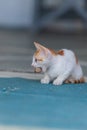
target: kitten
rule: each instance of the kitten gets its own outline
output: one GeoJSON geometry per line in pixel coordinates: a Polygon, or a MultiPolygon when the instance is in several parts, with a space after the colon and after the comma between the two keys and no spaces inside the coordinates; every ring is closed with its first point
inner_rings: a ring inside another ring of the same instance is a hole
{"type": "Polygon", "coordinates": [[[34,42],[34,44],[37,50],[36,51],[33,56],[32,66],[36,68],[38,68],[44,72],[44,77],[45,78],[41,79],[41,83],[46,84],[50,83],[52,80],[54,85],[60,85],[64,83],[81,83],[85,82],[83,75],[83,73],[80,65],[76,56],[73,51],[67,49],[63,49],[58,51],[57,52],[51,49],[49,49],[43,46],[38,43],[34,42]]]}

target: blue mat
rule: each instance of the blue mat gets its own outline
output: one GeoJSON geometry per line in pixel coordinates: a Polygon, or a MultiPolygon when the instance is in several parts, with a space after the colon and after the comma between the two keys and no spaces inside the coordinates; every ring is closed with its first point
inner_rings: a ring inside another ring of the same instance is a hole
{"type": "Polygon", "coordinates": [[[52,84],[46,85],[41,85],[39,81],[23,79],[21,78],[0,78],[0,124],[3,125],[12,125],[36,127],[56,128],[74,129],[87,129],[87,84],[69,84],[67,85],[65,84],[61,86],[53,86],[52,84]]]}

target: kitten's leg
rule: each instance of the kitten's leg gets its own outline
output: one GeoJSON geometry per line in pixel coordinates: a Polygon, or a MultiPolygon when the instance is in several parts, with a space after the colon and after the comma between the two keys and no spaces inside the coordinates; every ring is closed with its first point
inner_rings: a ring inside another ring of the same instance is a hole
{"type": "Polygon", "coordinates": [[[80,83],[84,83],[85,81],[84,77],[83,77],[79,79],[77,79],[71,78],[70,80],[70,78],[65,80],[64,83],[69,84],[70,83],[74,84],[75,82],[75,84],[80,83]]]}
{"type": "Polygon", "coordinates": [[[64,83],[84,83],[85,81],[84,76],[83,78],[83,73],[80,65],[78,63],[74,68],[72,72],[70,77],[67,77],[69,78],[65,80],[64,83]]]}
{"type": "MultiPolygon", "coordinates": [[[[71,83],[72,84],[76,82],[76,80],[72,77],[70,77],[63,82],[67,84],[71,83]]],[[[78,82],[79,82],[79,81],[78,80],[78,82]]]]}
{"type": "Polygon", "coordinates": [[[65,73],[58,76],[53,82],[54,85],[62,85],[65,80],[70,76],[71,71],[67,71],[69,72],[65,72],[65,73]]]}
{"type": "Polygon", "coordinates": [[[43,79],[41,79],[41,83],[44,84],[49,84],[50,80],[50,78],[46,73],[43,79]]]}
{"type": "Polygon", "coordinates": [[[65,84],[74,83],[74,79],[71,77],[70,77],[64,81],[65,84]]]}
{"type": "Polygon", "coordinates": [[[80,65],[78,64],[77,64],[71,74],[71,75],[73,79],[73,83],[84,83],[85,82],[85,78],[84,80],[82,69],[80,65]]]}

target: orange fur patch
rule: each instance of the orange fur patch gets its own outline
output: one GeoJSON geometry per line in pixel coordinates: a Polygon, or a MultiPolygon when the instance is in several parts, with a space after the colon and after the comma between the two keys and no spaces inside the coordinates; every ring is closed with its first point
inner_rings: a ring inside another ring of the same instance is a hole
{"type": "Polygon", "coordinates": [[[52,55],[57,56],[55,55],[59,55],[63,56],[64,54],[64,50],[54,51],[56,50],[50,49],[49,49],[52,55]]]}
{"type": "Polygon", "coordinates": [[[34,56],[38,56],[40,52],[40,50],[37,50],[34,54],[34,56]]]}
{"type": "Polygon", "coordinates": [[[59,50],[58,53],[59,55],[63,56],[64,54],[64,50],[59,50]]]}

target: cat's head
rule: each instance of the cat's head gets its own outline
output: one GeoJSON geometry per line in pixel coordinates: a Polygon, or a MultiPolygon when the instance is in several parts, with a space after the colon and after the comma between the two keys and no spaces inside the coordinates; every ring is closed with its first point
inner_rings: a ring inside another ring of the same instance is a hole
{"type": "Polygon", "coordinates": [[[36,51],[33,56],[32,66],[36,68],[38,67],[43,68],[44,67],[48,67],[51,59],[52,57],[51,51],[47,48],[38,43],[34,42],[35,48],[36,46],[36,51]]]}

